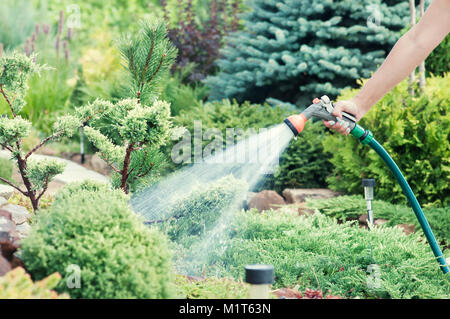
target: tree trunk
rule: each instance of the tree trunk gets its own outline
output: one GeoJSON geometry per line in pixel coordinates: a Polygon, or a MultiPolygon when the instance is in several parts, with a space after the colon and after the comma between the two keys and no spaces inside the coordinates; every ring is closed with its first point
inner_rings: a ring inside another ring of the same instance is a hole
{"type": "Polygon", "coordinates": [[[36,196],[36,192],[33,188],[31,183],[29,179],[26,175],[27,161],[21,158],[23,157],[19,156],[17,159],[18,167],[20,173],[22,177],[22,179],[27,190],[27,194],[31,202],[33,209],[34,213],[38,210],[39,206],[39,201],[36,196]]]}
{"type": "MultiPolygon", "coordinates": [[[[416,20],[415,1],[416,0],[409,0],[410,10],[410,19],[411,29],[415,24],[416,20]]],[[[409,77],[409,92],[411,96],[414,96],[415,94],[414,90],[415,76],[415,70],[413,70],[409,77]]]]}
{"type": "Polygon", "coordinates": [[[133,150],[134,146],[134,143],[130,143],[127,148],[124,160],[123,167],[121,171],[121,189],[128,195],[128,191],[127,184],[129,167],[131,158],[131,154],[133,150]]]}
{"type": "MultiPolygon", "coordinates": [[[[421,91],[423,91],[426,85],[425,68],[425,59],[419,66],[419,72],[420,76],[419,81],[419,87],[421,91]]],[[[420,2],[420,18],[422,18],[424,14],[425,9],[424,8],[425,4],[423,3],[426,1],[422,0],[420,2]]]]}

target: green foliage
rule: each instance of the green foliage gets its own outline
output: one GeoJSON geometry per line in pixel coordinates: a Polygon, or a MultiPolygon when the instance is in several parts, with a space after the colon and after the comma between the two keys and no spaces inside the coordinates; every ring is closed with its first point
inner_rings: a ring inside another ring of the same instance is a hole
{"type": "Polygon", "coordinates": [[[27,82],[30,77],[39,73],[44,67],[36,63],[34,54],[29,56],[15,52],[11,53],[0,58],[0,91],[3,101],[7,106],[7,111],[10,115],[4,114],[0,119],[0,145],[12,154],[25,187],[25,190],[11,181],[5,181],[30,199],[34,211],[39,210],[39,203],[53,177],[64,171],[64,165],[56,162],[47,160],[37,161],[29,161],[31,155],[49,142],[72,136],[80,125],[86,122],[86,118],[70,116],[66,115],[58,119],[53,133],[40,141],[34,146],[30,147],[28,153],[25,153],[24,139],[30,134],[32,126],[30,121],[22,118],[19,114],[26,104],[25,96],[28,88],[27,82]]]}
{"type": "Polygon", "coordinates": [[[34,159],[29,161],[26,170],[26,174],[31,182],[34,186],[32,187],[36,190],[42,189],[48,185],[48,181],[52,179],[57,175],[63,172],[65,168],[66,164],[56,160],[50,159],[44,159],[38,160],[34,159]]]}
{"type": "Polygon", "coordinates": [[[336,1],[322,0],[313,2],[304,0],[253,0],[248,5],[250,10],[242,15],[245,30],[233,33],[226,39],[226,44],[221,52],[222,58],[218,60],[219,74],[208,78],[206,82],[211,89],[210,99],[235,98],[240,102],[246,100],[261,102],[267,98],[272,97],[299,105],[304,105],[314,96],[321,95],[325,93],[333,97],[338,95],[341,89],[355,85],[357,79],[370,77],[371,72],[375,70],[397,39],[409,18],[408,3],[404,1],[381,2],[377,0],[351,1],[336,1]]]}
{"type": "MultiPolygon", "coordinates": [[[[424,93],[416,97],[411,97],[407,91],[407,81],[402,82],[373,107],[369,113],[361,120],[361,125],[373,132],[375,137],[393,158],[401,170],[418,199],[424,205],[437,205],[446,206],[450,205],[450,197],[448,191],[450,180],[450,119],[449,110],[450,92],[448,88],[450,73],[442,77],[430,77],[424,93]]],[[[377,179],[377,198],[393,202],[406,202],[405,198],[400,187],[383,161],[370,147],[364,147],[355,139],[336,134],[326,136],[324,140],[324,150],[330,154],[330,160],[334,167],[332,174],[326,179],[332,189],[344,191],[348,194],[361,194],[361,177],[366,176],[377,179]]],[[[341,95],[340,99],[347,99],[357,93],[353,90],[347,90],[341,95]]]]}
{"type": "Polygon", "coordinates": [[[241,281],[237,282],[231,279],[211,277],[199,280],[192,279],[184,276],[177,276],[176,282],[179,298],[186,299],[247,299],[249,291],[248,285],[241,281]]]}
{"type": "Polygon", "coordinates": [[[121,187],[124,192],[128,193],[131,188],[135,188],[136,179],[150,174],[155,163],[151,161],[153,154],[149,155],[149,151],[155,152],[169,140],[171,133],[170,107],[168,103],[158,99],[165,78],[176,56],[176,50],[167,38],[167,32],[163,23],[152,24],[148,21],[141,21],[140,26],[140,32],[133,37],[129,36],[124,36],[121,41],[120,49],[123,56],[128,78],[124,83],[124,91],[123,96],[130,97],[119,101],[114,104],[97,99],[97,100],[77,109],[78,117],[88,116],[88,120],[83,123],[85,135],[95,147],[99,150],[99,154],[120,177],[120,184],[117,175],[113,180],[113,185],[121,187]],[[145,162],[139,166],[134,165],[139,157],[145,162]],[[133,152],[142,152],[135,157],[133,152]]]}
{"type": "MultiPolygon", "coordinates": [[[[5,179],[10,180],[12,176],[13,172],[13,163],[9,160],[4,158],[0,158],[0,177],[4,178],[5,179]]],[[[0,184],[5,184],[1,181],[0,179],[0,184]]]]}
{"type": "Polygon", "coordinates": [[[177,50],[167,37],[167,32],[165,24],[161,22],[153,23],[145,20],[140,23],[140,31],[136,36],[132,37],[129,35],[123,37],[119,48],[125,61],[125,65],[130,77],[128,85],[125,88],[125,96],[140,99],[144,103],[152,103],[159,95],[165,77],[170,72],[170,68],[174,62],[177,55],[177,50]]]}
{"type": "Polygon", "coordinates": [[[59,272],[63,279],[55,289],[60,292],[67,292],[74,298],[167,298],[172,296],[173,290],[171,258],[165,237],[155,229],[149,230],[128,206],[128,197],[120,190],[113,190],[106,185],[90,182],[71,184],[57,195],[50,209],[42,212],[37,216],[29,236],[22,241],[22,258],[28,271],[38,280],[54,272],[59,272]],[[66,280],[73,275],[73,270],[69,270],[68,265],[78,265],[80,269],[81,287],[77,289],[69,289],[66,284],[66,280]]]}
{"type": "Polygon", "coordinates": [[[201,109],[201,102],[206,98],[207,94],[208,88],[200,83],[184,84],[185,80],[193,66],[189,65],[179,72],[175,72],[167,81],[160,98],[170,103],[171,107],[171,114],[175,116],[179,115],[182,111],[191,110],[194,108],[201,109]]]}
{"type": "Polygon", "coordinates": [[[436,47],[425,61],[427,74],[432,74],[436,76],[445,76],[445,74],[450,72],[450,35],[447,35],[438,47],[436,47]]]}
{"type": "Polygon", "coordinates": [[[275,188],[280,192],[286,188],[307,188],[322,187],[326,186],[325,178],[330,174],[332,167],[327,156],[324,155],[322,141],[325,134],[328,134],[321,122],[316,122],[307,124],[299,137],[291,141],[288,147],[280,158],[280,166],[274,176],[274,180],[275,188]]]}
{"type": "Polygon", "coordinates": [[[0,42],[3,46],[5,50],[11,50],[24,43],[26,38],[33,32],[35,25],[35,21],[37,14],[34,9],[30,4],[28,0],[9,0],[9,1],[0,1],[0,42]]]}
{"type": "Polygon", "coordinates": [[[55,292],[51,290],[57,285],[61,278],[60,274],[55,273],[45,278],[38,282],[34,283],[22,267],[17,267],[2,277],[0,277],[0,299],[66,299],[69,297],[65,294],[59,295],[55,292]]]}
{"type": "Polygon", "coordinates": [[[209,254],[210,273],[242,278],[245,265],[254,263],[273,264],[275,271],[275,287],[282,287],[298,285],[300,291],[310,288],[326,291],[330,290],[330,294],[348,297],[379,298],[448,298],[450,291],[450,283],[447,277],[442,273],[427,244],[414,234],[407,236],[398,228],[378,227],[370,231],[356,226],[349,222],[339,224],[336,220],[318,213],[310,217],[279,211],[262,212],[240,212],[230,226],[229,240],[225,240],[225,247],[209,254]],[[370,271],[372,264],[379,268],[379,287],[376,286],[375,274],[370,271]]]}
{"type": "Polygon", "coordinates": [[[190,244],[193,238],[197,239],[201,237],[214,227],[219,219],[225,212],[231,208],[236,208],[236,201],[242,199],[242,194],[246,192],[247,185],[244,181],[235,179],[231,174],[215,182],[204,185],[200,185],[191,191],[189,195],[175,203],[170,208],[170,219],[165,223],[164,227],[172,240],[185,244],[187,239],[190,244]]]}
{"type": "MultiPolygon", "coordinates": [[[[367,214],[366,202],[362,196],[340,196],[335,198],[325,199],[311,199],[307,200],[307,206],[313,209],[319,210],[322,214],[336,218],[341,221],[356,219],[362,215],[367,214]]],[[[374,200],[372,203],[375,219],[388,219],[387,226],[393,226],[401,224],[415,225],[415,231],[422,235],[421,227],[411,207],[400,205],[396,205],[380,200],[374,200]]],[[[431,227],[439,242],[441,242],[447,245],[450,244],[450,223],[447,222],[450,220],[450,207],[440,208],[434,207],[424,208],[425,215],[431,227]]]]}

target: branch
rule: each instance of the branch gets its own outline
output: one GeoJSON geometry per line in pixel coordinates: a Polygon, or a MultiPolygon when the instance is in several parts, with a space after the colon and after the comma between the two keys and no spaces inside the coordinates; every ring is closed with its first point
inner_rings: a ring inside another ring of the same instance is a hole
{"type": "Polygon", "coordinates": [[[49,181],[49,179],[47,175],[45,182],[45,184],[42,191],[38,196],[36,200],[37,200],[38,203],[40,199],[46,191],[48,187],[49,181]]]}
{"type": "Polygon", "coordinates": [[[0,91],[2,94],[4,98],[8,104],[12,113],[13,117],[16,117],[16,115],[13,109],[12,104],[8,98],[6,94],[3,89],[3,85],[0,84],[0,91]]]}
{"type": "Polygon", "coordinates": [[[22,190],[17,186],[15,185],[11,182],[7,180],[0,176],[0,180],[14,188],[20,192],[24,195],[27,196],[27,192],[26,192],[22,190]]]}
{"type": "Polygon", "coordinates": [[[150,78],[147,82],[150,83],[155,75],[158,73],[163,63],[166,56],[166,54],[164,53],[157,68],[153,74],[152,74],[150,78]]]}
{"type": "Polygon", "coordinates": [[[151,48],[147,56],[144,68],[141,75],[141,85],[144,85],[144,78],[146,74],[148,71],[149,64],[152,56],[155,44],[155,41],[152,36],[151,41],[151,48]]]}
{"type": "Polygon", "coordinates": [[[121,174],[121,171],[118,169],[111,163],[106,159],[106,155],[105,157],[104,154],[100,152],[100,153],[105,161],[108,165],[109,166],[113,169],[116,173],[121,174]]]}
{"type": "Polygon", "coordinates": [[[151,163],[149,167],[144,173],[138,174],[138,177],[143,177],[149,174],[152,169],[153,169],[154,165],[154,163],[151,163]]]}
{"type": "Polygon", "coordinates": [[[5,144],[0,143],[0,146],[4,147],[6,149],[12,153],[13,153],[13,151],[10,147],[5,144]]]}
{"type": "Polygon", "coordinates": [[[62,134],[62,131],[60,131],[58,132],[53,134],[44,139],[37,145],[31,150],[26,154],[25,159],[29,159],[27,158],[33,154],[33,153],[46,144],[46,143],[62,134]]]}

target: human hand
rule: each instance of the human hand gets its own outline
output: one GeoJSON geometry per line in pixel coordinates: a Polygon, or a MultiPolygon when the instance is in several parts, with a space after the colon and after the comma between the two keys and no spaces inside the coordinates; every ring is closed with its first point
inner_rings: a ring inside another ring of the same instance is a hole
{"type": "Polygon", "coordinates": [[[342,119],[342,113],[343,111],[350,114],[355,116],[358,122],[363,115],[363,114],[357,104],[352,100],[344,100],[338,102],[334,104],[334,109],[332,113],[337,119],[337,122],[331,121],[323,121],[324,125],[329,128],[335,131],[344,135],[348,135],[350,132],[350,128],[347,126],[350,124],[342,119]]]}

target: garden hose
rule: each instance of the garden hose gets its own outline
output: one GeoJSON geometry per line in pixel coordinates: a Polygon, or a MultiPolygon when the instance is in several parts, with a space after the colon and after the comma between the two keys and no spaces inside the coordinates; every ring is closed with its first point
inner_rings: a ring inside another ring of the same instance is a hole
{"type": "Polygon", "coordinates": [[[302,131],[307,120],[313,116],[329,121],[333,121],[342,123],[350,129],[350,134],[357,139],[364,145],[369,145],[382,158],[393,174],[403,191],[416,216],[428,242],[444,274],[450,275],[450,270],[448,265],[420,205],[411,188],[397,165],[384,148],[374,139],[373,134],[356,123],[356,119],[350,114],[343,112],[343,119],[338,119],[332,115],[333,107],[332,103],[326,95],[319,99],[314,99],[312,104],[300,114],[293,115],[289,117],[284,121],[292,131],[295,137],[302,131]]]}

